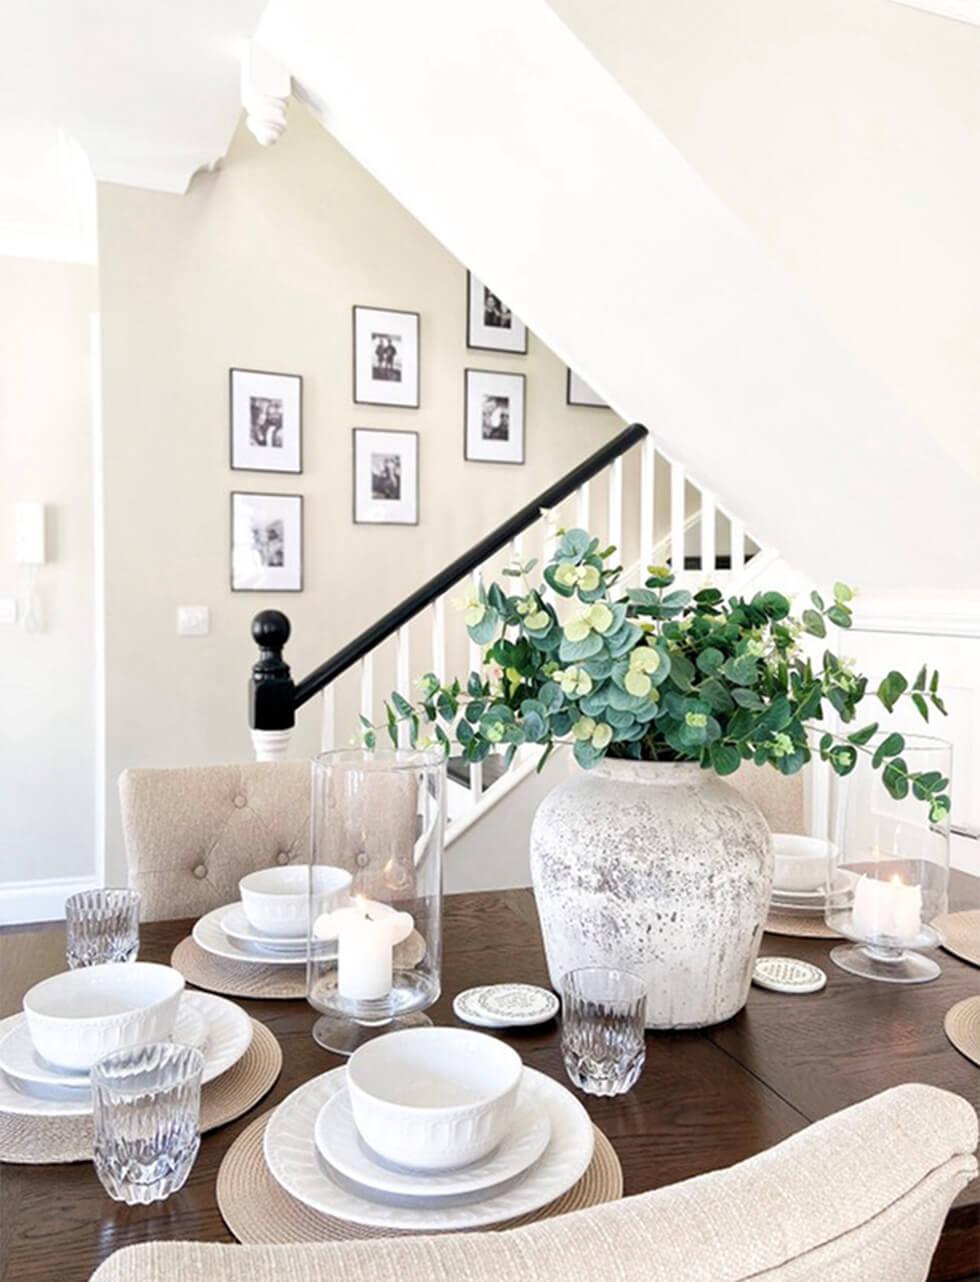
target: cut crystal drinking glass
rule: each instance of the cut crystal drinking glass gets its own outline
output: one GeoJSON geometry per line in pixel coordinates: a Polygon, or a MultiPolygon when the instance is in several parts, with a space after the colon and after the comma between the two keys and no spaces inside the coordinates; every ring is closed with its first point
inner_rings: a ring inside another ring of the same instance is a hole
{"type": "Polygon", "coordinates": [[[91,1075],[95,1132],[94,1165],[100,1181],[113,1199],[132,1205],[164,1200],[184,1185],[200,1145],[200,1094],[205,1055],[198,1049],[172,1042],[143,1044],[107,1055],[93,1067],[91,1075]]]}
{"type": "Polygon", "coordinates": [[[585,967],[567,972],[562,979],[562,1017],[561,1044],[565,1068],[572,1083],[588,1094],[604,1096],[618,1095],[631,1089],[640,1075],[645,1059],[646,985],[641,978],[627,971],[600,967],[585,967]]]}
{"type": "Polygon", "coordinates": [[[66,938],[66,960],[70,969],[112,962],[130,962],[136,959],[139,949],[139,916],[141,897],[138,892],[123,888],[107,888],[81,892],[71,896],[65,902],[66,938]]]}

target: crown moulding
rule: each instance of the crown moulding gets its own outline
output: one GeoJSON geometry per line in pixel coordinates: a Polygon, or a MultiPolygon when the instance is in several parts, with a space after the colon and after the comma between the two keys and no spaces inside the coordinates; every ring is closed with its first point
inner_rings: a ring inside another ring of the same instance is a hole
{"type": "Polygon", "coordinates": [[[262,146],[273,146],[285,132],[288,102],[291,92],[291,78],[287,69],[262,47],[250,41],[243,50],[241,62],[241,97],[248,129],[262,146]]]}

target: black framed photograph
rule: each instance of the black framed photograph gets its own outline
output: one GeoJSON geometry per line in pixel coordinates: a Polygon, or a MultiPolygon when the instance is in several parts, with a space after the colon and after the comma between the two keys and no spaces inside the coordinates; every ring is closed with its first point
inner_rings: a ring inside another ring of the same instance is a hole
{"type": "Polygon", "coordinates": [[[302,473],[302,379],[299,375],[233,368],[229,373],[230,464],[232,470],[302,473]]]}
{"type": "Polygon", "coordinates": [[[301,591],[303,576],[303,500],[301,495],[243,492],[233,492],[231,496],[231,588],[235,591],[301,591]]]}
{"type": "Polygon", "coordinates": [[[420,316],[414,312],[355,306],[353,312],[354,376],[354,403],[419,408],[420,352],[420,316]]]}
{"type": "Polygon", "coordinates": [[[390,524],[419,524],[419,434],[414,431],[394,431],[356,427],[353,431],[353,518],[355,523],[390,524]]]}
{"type": "Polygon", "coordinates": [[[566,386],[566,401],[568,405],[604,408],[610,408],[608,404],[579,376],[568,367],[566,386]]]}
{"type": "Polygon", "coordinates": [[[471,461],[522,464],[525,458],[525,375],[506,372],[467,369],[464,373],[464,459],[471,461]]]}
{"type": "Polygon", "coordinates": [[[471,272],[467,272],[467,347],[478,350],[487,350],[523,354],[527,354],[527,331],[524,325],[501,299],[471,272]]]}

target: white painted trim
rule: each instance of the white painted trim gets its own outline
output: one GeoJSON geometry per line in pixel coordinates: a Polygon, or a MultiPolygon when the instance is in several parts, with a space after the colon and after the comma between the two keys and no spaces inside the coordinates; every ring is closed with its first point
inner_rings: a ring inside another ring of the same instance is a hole
{"type": "Polygon", "coordinates": [[[969,23],[980,26],[980,5],[977,0],[896,0],[896,2],[905,6],[915,8],[933,15],[969,23]]]}
{"type": "MultiPolygon", "coordinates": [[[[444,846],[448,850],[457,839],[526,779],[535,772],[541,752],[535,752],[528,755],[527,759],[516,764],[488,789],[482,793],[479,799],[465,814],[451,822],[447,827],[444,846]]],[[[555,751],[565,751],[561,747],[555,751]]]]}
{"type": "Polygon", "coordinates": [[[64,902],[70,895],[95,888],[102,883],[94,876],[75,878],[55,878],[32,881],[0,883],[0,926],[64,920],[64,902]]]}
{"type": "Polygon", "coordinates": [[[909,633],[922,635],[980,637],[980,593],[954,595],[938,594],[933,596],[917,595],[899,595],[859,598],[854,601],[854,630],[868,632],[909,633]]]}
{"type": "Polygon", "coordinates": [[[93,835],[95,885],[105,883],[107,854],[107,710],[104,475],[104,441],[102,408],[101,321],[99,312],[92,312],[89,319],[90,405],[92,454],[93,640],[94,645],[93,664],[94,741],[93,764],[94,810],[93,835]]]}

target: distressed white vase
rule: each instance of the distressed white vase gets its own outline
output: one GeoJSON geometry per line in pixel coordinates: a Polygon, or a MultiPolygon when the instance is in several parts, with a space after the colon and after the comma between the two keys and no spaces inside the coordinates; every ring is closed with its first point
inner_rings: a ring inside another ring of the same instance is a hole
{"type": "Polygon", "coordinates": [[[686,1028],[715,1024],[734,1015],[746,1001],[769,902],[773,864],[769,831],[762,813],[752,801],[697,764],[606,760],[592,770],[576,772],[547,795],[536,813],[531,833],[531,872],[552,983],[557,988],[565,971],[587,965],[618,966],[642,976],[648,985],[647,1027],[686,1028]]]}

